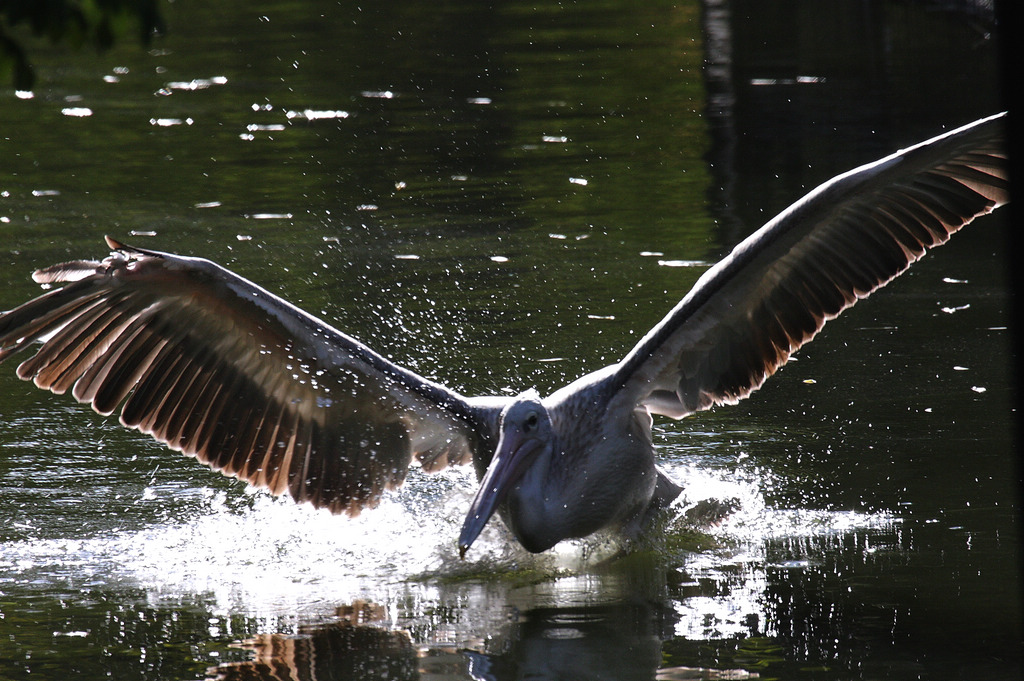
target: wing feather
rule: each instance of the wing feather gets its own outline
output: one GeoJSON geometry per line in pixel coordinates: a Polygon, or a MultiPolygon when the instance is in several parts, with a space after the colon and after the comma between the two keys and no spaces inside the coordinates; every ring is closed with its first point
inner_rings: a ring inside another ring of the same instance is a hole
{"type": "Polygon", "coordinates": [[[941,244],[964,225],[1010,200],[1003,113],[968,125],[839,176],[823,184],[739,244],[729,256],[705,273],[686,297],[607,375],[610,408],[642,405],[650,411],[676,418],[716,405],[734,403],[755,390],[801,346],[813,338],[827,321],[900,274],[929,250],[941,244]]]}
{"type": "Polygon", "coordinates": [[[412,461],[421,458],[429,471],[472,460],[485,467],[495,442],[500,400],[469,400],[392,363],[365,346],[262,289],[208,261],[133,248],[108,240],[113,252],[103,262],[77,261],[42,269],[33,276],[39,283],[64,285],[0,316],[0,361],[32,346],[36,352],[18,366],[18,376],[56,393],[71,392],[103,415],[120,410],[120,421],[224,473],[321,508],[352,514],[376,504],[384,490],[401,484],[412,461]]]}

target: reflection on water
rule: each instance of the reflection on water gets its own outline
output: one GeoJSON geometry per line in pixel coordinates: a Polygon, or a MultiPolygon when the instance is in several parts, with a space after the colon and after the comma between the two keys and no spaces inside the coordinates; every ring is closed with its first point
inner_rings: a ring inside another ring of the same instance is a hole
{"type": "MultiPolygon", "coordinates": [[[[253,652],[253,660],[223,664],[208,671],[208,677],[226,681],[246,679],[286,679],[318,681],[352,678],[416,679],[420,668],[416,653],[410,643],[408,635],[361,623],[350,611],[339,622],[301,626],[295,634],[265,634],[243,641],[239,646],[253,652]]],[[[374,610],[373,604],[359,603],[346,610],[362,613],[374,610]]]]}
{"type": "MultiPolygon", "coordinates": [[[[210,616],[208,632],[215,640],[232,640],[254,630],[286,635],[260,637],[255,669],[266,664],[265,655],[299,656],[287,664],[312,664],[307,648],[327,647],[333,676],[297,674],[294,678],[343,678],[352,665],[409,672],[410,648],[400,642],[403,631],[428,660],[441,642],[462,666],[448,677],[460,679],[467,669],[502,669],[544,676],[575,669],[586,676],[613,669],[612,678],[649,678],[661,663],[660,642],[666,639],[729,641],[778,636],[782,623],[765,597],[779,572],[806,570],[852,536],[869,543],[891,541],[899,521],[886,515],[766,508],[757,471],[716,472],[681,463],[669,472],[690,484],[662,531],[622,554],[615,539],[597,538],[565,543],[540,556],[523,552],[499,524],[487,530],[469,561],[460,561],[456,550],[461,514],[473,490],[472,480],[462,471],[414,476],[406,488],[385,498],[377,509],[347,521],[255,491],[241,506],[226,503],[225,493],[203,488],[204,501],[190,516],[130,530],[116,528],[99,536],[25,540],[5,544],[1,565],[10,576],[0,580],[0,589],[73,595],[112,587],[141,593],[145,609],[192,608],[198,599],[210,616]],[[312,626],[301,623],[330,621],[338,605],[372,598],[379,602],[375,626],[366,630],[331,624],[312,626]],[[704,503],[729,500],[724,512],[694,514],[704,503]],[[360,657],[368,647],[375,662],[360,657]]],[[[174,491],[149,486],[134,503],[157,506],[171,503],[174,491]]],[[[225,678],[240,678],[234,661],[218,671],[225,678]]],[[[92,632],[70,628],[63,636],[93,636],[92,632]]]]}
{"type": "MultiPolygon", "coordinates": [[[[357,3],[171,3],[167,9],[170,32],[150,53],[125,44],[104,55],[72,55],[35,45],[39,86],[30,100],[0,93],[0,309],[37,294],[28,272],[61,259],[97,256],[104,232],[150,247],[211,257],[322,316],[401,363],[468,393],[550,389],[618,358],[736,241],[816,183],[838,172],[999,108],[993,26],[983,3],[895,0],[792,3],[712,0],[701,3],[391,3],[381,9],[357,3]]],[[[539,557],[524,553],[492,522],[466,562],[457,559],[456,537],[473,485],[466,471],[416,476],[373,511],[350,521],[254,494],[58,398],[38,394],[0,366],[0,678],[164,679],[223,678],[663,678],[1018,678],[1020,668],[1019,547],[1005,285],[1000,252],[1006,216],[980,221],[887,289],[836,322],[750,401],[685,421],[657,424],[660,458],[686,488],[657,534],[626,548],[608,537],[567,543],[539,557]]]]}
{"type": "MultiPolygon", "coordinates": [[[[65,582],[69,591],[79,588],[94,575],[110,575],[158,594],[209,593],[221,612],[243,612],[257,617],[304,611],[314,615],[337,604],[373,593],[379,585],[439,578],[457,579],[520,573],[526,578],[556,578],[585,572],[625,549],[613,536],[567,542],[541,555],[522,551],[498,522],[487,528],[478,551],[461,561],[456,548],[461,516],[475,488],[468,471],[448,471],[429,476],[413,471],[405,488],[386,496],[379,507],[354,519],[343,519],[255,491],[242,503],[227,504],[226,493],[199,487],[203,500],[196,509],[168,521],[148,523],[135,532],[124,527],[93,537],[30,538],[6,543],[5,563],[49,580],[65,582]]],[[[769,509],[762,500],[759,480],[741,474],[711,472],[694,467],[669,467],[674,478],[688,481],[689,487],[656,534],[628,550],[685,555],[697,547],[715,554],[711,566],[727,555],[732,561],[764,560],[763,543],[769,539],[813,536],[891,525],[892,519],[884,514],[866,515],[844,512],[769,509]]],[[[159,507],[181,503],[179,489],[148,486],[133,504],[159,507]]]]}

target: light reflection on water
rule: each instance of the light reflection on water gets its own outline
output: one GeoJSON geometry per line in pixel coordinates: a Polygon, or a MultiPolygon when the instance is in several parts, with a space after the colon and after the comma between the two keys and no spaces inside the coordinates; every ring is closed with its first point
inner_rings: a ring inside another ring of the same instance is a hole
{"type": "MultiPolygon", "coordinates": [[[[445,600],[441,592],[461,591],[478,604],[457,616],[452,635],[467,638],[480,628],[479,616],[494,605],[484,595],[490,582],[524,581],[532,592],[531,606],[563,607],[632,598],[637,595],[616,587],[607,567],[631,558],[616,555],[624,547],[607,537],[565,542],[546,554],[532,555],[518,547],[499,522],[491,523],[465,561],[459,560],[456,548],[462,515],[475,488],[465,471],[446,471],[437,475],[413,474],[406,488],[386,496],[378,507],[349,520],[255,491],[243,506],[227,503],[225,492],[201,488],[201,507],[188,515],[134,529],[108,531],[92,537],[29,538],[6,544],[0,557],[1,587],[61,589],[70,594],[98,586],[142,589],[150,606],[203,599],[214,616],[242,616],[268,622],[281,618],[315,621],[330,617],[339,604],[371,599],[391,612],[391,626],[406,626],[425,615],[407,600],[430,608],[445,600]]],[[[705,593],[676,601],[676,635],[697,638],[735,637],[750,633],[750,622],[768,620],[763,610],[767,568],[806,568],[807,562],[774,563],[766,556],[769,543],[781,540],[807,540],[809,561],[826,548],[831,536],[860,532],[890,533],[898,521],[889,515],[768,508],[762,499],[762,474],[679,464],[668,469],[670,476],[688,483],[663,531],[630,547],[630,552],[653,553],[705,593]],[[722,521],[707,525],[686,515],[697,504],[730,500],[731,510],[722,521]],[[699,532],[700,548],[681,547],[672,537],[699,532]]],[[[162,505],[181,490],[146,486],[136,504],[162,505]]],[[[497,611],[501,622],[510,603],[505,601],[497,611]]]]}

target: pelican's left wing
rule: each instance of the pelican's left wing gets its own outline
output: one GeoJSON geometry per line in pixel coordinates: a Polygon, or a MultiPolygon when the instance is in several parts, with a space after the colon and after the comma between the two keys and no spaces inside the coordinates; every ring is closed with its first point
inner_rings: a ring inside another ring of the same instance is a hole
{"type": "Polygon", "coordinates": [[[107,238],[113,253],[101,262],[71,262],[35,272],[36,282],[65,285],[0,316],[0,361],[41,341],[35,354],[18,366],[18,376],[59,394],[71,389],[76,398],[106,415],[120,407],[120,421],[224,473],[321,508],[354,514],[377,503],[384,489],[400,485],[414,457],[428,470],[470,461],[476,453],[478,466],[485,466],[496,440],[498,407],[467,399],[392,363],[355,340],[248,281],[211,262],[125,246],[107,238]]]}
{"type": "Polygon", "coordinates": [[[719,404],[735,403],[757,388],[802,345],[812,339],[827,321],[897,276],[932,248],[945,242],[954,231],[1008,201],[1009,186],[1004,134],[1005,113],[983,119],[851,171],[824,183],[739,244],[731,254],[706,272],[674,309],[638,343],[622,362],[608,369],[611,399],[618,407],[643,406],[649,411],[677,418],[719,404]]]}

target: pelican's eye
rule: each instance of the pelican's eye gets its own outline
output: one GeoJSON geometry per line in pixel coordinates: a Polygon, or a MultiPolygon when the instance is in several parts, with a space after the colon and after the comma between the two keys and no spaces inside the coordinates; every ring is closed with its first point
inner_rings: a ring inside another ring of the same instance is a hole
{"type": "Polygon", "coordinates": [[[527,417],[524,423],[524,429],[529,432],[534,430],[537,428],[539,419],[536,412],[531,412],[527,417]]]}

